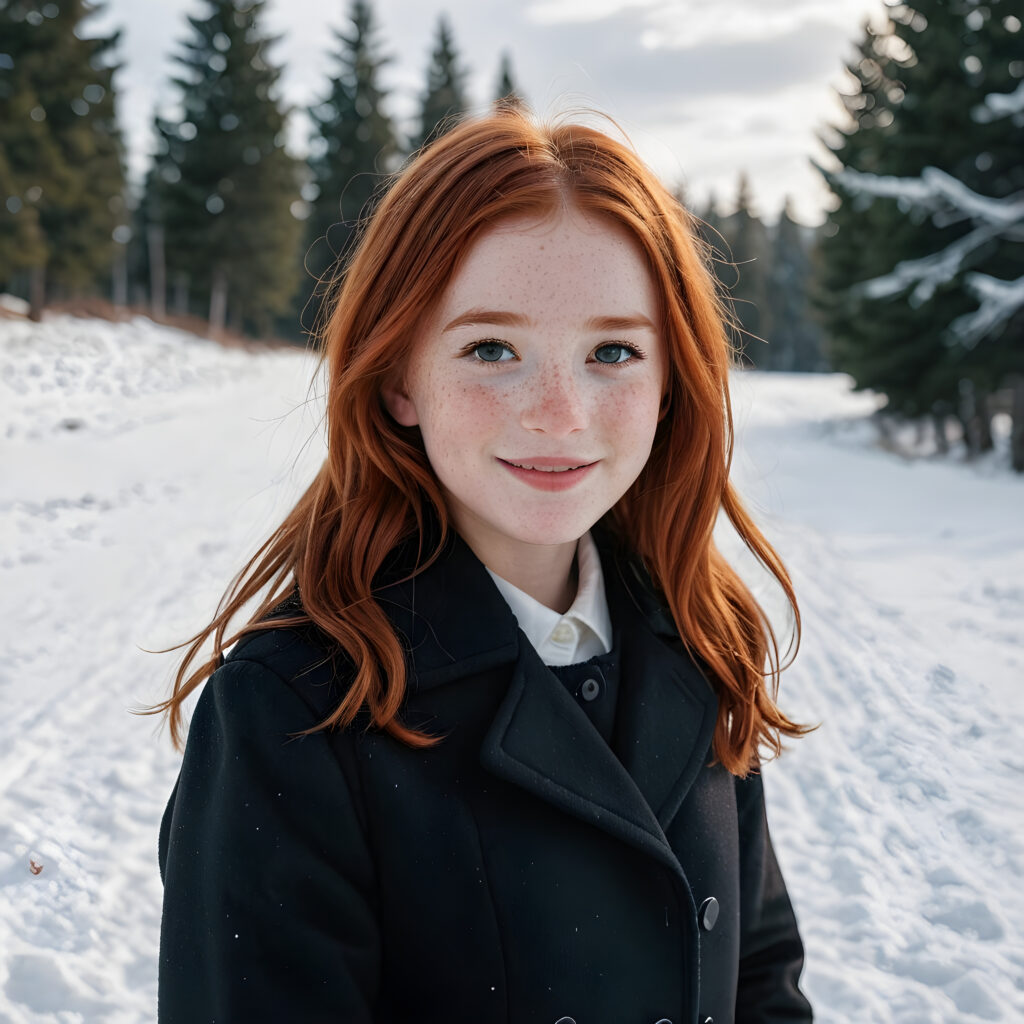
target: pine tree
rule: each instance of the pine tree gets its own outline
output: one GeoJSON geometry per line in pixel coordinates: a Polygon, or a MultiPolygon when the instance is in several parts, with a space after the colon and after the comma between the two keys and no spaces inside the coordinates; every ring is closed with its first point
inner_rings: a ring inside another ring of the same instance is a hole
{"type": "Polygon", "coordinates": [[[713,259],[717,261],[725,258],[724,248],[726,245],[723,234],[725,219],[719,211],[717,194],[713,190],[708,193],[705,204],[694,211],[699,221],[698,225],[702,238],[713,251],[713,259]]]}
{"type": "Polygon", "coordinates": [[[728,257],[732,267],[722,266],[723,281],[728,288],[740,329],[734,332],[734,344],[747,360],[760,367],[770,362],[770,355],[765,349],[767,278],[769,247],[767,228],[754,211],[749,179],[745,173],[740,173],[738,181],[734,212],[723,220],[721,230],[729,250],[728,257]]]}
{"type": "Polygon", "coordinates": [[[322,288],[315,285],[348,249],[360,219],[369,216],[387,174],[393,171],[399,149],[393,123],[385,108],[386,94],[379,81],[380,70],[390,59],[380,55],[375,38],[376,29],[371,5],[365,0],[352,0],[349,17],[351,25],[347,32],[337,32],[336,70],[330,81],[328,99],[309,110],[317,130],[311,142],[310,171],[311,214],[307,222],[305,266],[308,280],[300,291],[302,323],[306,330],[312,330],[327,283],[322,288]]]}
{"type": "Polygon", "coordinates": [[[498,83],[496,88],[494,100],[496,104],[508,103],[517,104],[521,102],[523,98],[521,93],[515,83],[512,71],[511,57],[508,51],[503,51],[501,55],[498,83]]]}
{"type": "Polygon", "coordinates": [[[865,188],[863,174],[920,184],[929,167],[983,196],[1004,197],[1020,189],[1020,135],[1011,140],[1005,126],[988,135],[975,114],[989,93],[1008,90],[1014,45],[1019,48],[1019,22],[1006,17],[1013,5],[995,0],[982,7],[967,0],[916,0],[892,8],[889,28],[877,38],[869,34],[861,48],[867,59],[852,70],[858,78],[858,92],[846,101],[857,120],[834,150],[845,170],[826,176],[841,202],[830,218],[822,248],[822,302],[834,341],[838,365],[852,373],[859,385],[886,391],[891,409],[912,416],[931,414],[943,420],[965,394],[983,396],[1012,366],[1020,347],[990,339],[985,346],[965,344],[953,328],[978,308],[978,295],[971,292],[972,275],[1003,278],[1020,245],[1007,237],[1001,246],[972,244],[972,218],[952,209],[940,211],[912,199],[907,189],[865,188]],[[957,245],[966,246],[961,258],[953,259],[957,245]],[[941,272],[935,255],[946,253],[941,272]]]}
{"type": "MultiPolygon", "coordinates": [[[[964,36],[965,18],[975,5],[968,0],[916,0],[893,11],[893,32],[915,55],[901,73],[905,96],[896,113],[899,143],[891,155],[892,165],[888,172],[897,176],[917,176],[927,166],[937,167],[970,185],[978,182],[972,171],[976,153],[975,125],[971,117],[975,90],[963,64],[970,51],[964,36]]],[[[891,345],[916,349],[927,363],[915,387],[914,411],[955,411],[961,377],[970,372],[960,359],[953,358],[944,336],[950,323],[977,305],[965,287],[961,272],[926,296],[914,289],[903,292],[913,322],[903,331],[891,334],[891,345]]],[[[888,244],[892,265],[928,257],[969,232],[970,225],[963,222],[944,225],[916,210],[903,210],[899,229],[888,244]]]]}
{"type": "MultiPolygon", "coordinates": [[[[895,201],[873,201],[848,189],[830,173],[823,171],[838,203],[823,227],[814,297],[826,327],[828,352],[832,366],[850,373],[860,387],[877,387],[884,378],[895,388],[901,375],[910,383],[920,375],[921,369],[911,352],[902,354],[884,345],[876,345],[875,318],[865,316],[864,301],[855,285],[891,269],[885,240],[902,218],[895,201]]],[[[836,129],[833,140],[824,140],[842,166],[869,173],[882,173],[897,132],[893,110],[903,97],[903,88],[896,79],[900,65],[888,51],[889,36],[865,24],[855,58],[846,65],[853,82],[852,92],[839,94],[851,124],[836,129]]],[[[905,317],[904,304],[891,300],[891,309],[880,309],[876,316],[905,317]]],[[[894,405],[902,398],[893,396],[894,405]]]]}
{"type": "Polygon", "coordinates": [[[820,331],[809,315],[808,291],[811,269],[809,245],[804,237],[805,230],[792,218],[788,196],[773,232],[767,275],[766,317],[769,347],[764,368],[788,371],[810,371],[823,369],[820,331]]]}
{"type": "Polygon", "coordinates": [[[299,201],[297,162],[284,150],[286,115],[275,93],[281,71],[269,62],[267,51],[274,40],[261,33],[260,18],[265,0],[207,0],[207,16],[188,18],[193,33],[176,59],[185,69],[184,76],[173,80],[180,92],[185,118],[177,124],[157,116],[158,148],[147,206],[164,231],[167,271],[180,305],[185,285],[191,293],[197,310],[208,303],[211,330],[218,333],[229,316],[232,326],[265,334],[272,328],[274,314],[286,312],[298,281],[301,226],[292,209],[299,201]]]}
{"type": "Polygon", "coordinates": [[[0,249],[0,280],[21,271],[29,273],[32,316],[38,317],[49,294],[80,294],[93,289],[108,276],[115,253],[115,231],[125,218],[122,142],[116,122],[113,78],[117,68],[110,59],[120,36],[87,37],[83,22],[101,8],[81,0],[42,3],[31,0],[1,0],[0,5],[0,37],[4,51],[0,58],[0,179],[8,196],[0,221],[4,229],[0,249]]]}
{"type": "Polygon", "coordinates": [[[415,151],[444,134],[464,114],[468,107],[464,91],[465,71],[461,66],[455,49],[454,40],[446,18],[442,13],[438,21],[436,40],[428,69],[426,89],[421,99],[420,122],[419,130],[411,142],[411,151],[415,151]]]}
{"type": "MultiPolygon", "coordinates": [[[[967,31],[964,41],[969,50],[964,59],[965,69],[980,101],[970,110],[976,136],[974,164],[964,169],[964,180],[974,191],[999,200],[1024,193],[1024,75],[1022,13],[1019,6],[998,1],[969,11],[965,19],[967,31]]],[[[962,339],[957,355],[961,356],[969,386],[960,387],[967,400],[964,415],[969,440],[978,451],[991,447],[989,398],[996,389],[1009,385],[1024,393],[1024,308],[1019,307],[999,326],[965,352],[962,339]]],[[[1007,232],[993,239],[972,265],[971,272],[1007,282],[1024,280],[1024,228],[1019,226],[1016,240],[1007,232]]],[[[1018,445],[1014,454],[1015,468],[1024,471],[1024,417],[1018,416],[1018,445]]]]}
{"type": "MultiPolygon", "coordinates": [[[[705,247],[706,259],[714,276],[717,292],[735,322],[737,319],[729,289],[737,280],[736,269],[732,261],[729,244],[726,237],[727,219],[720,211],[717,195],[712,189],[707,196],[704,204],[693,211],[697,219],[696,228],[705,247]]],[[[739,325],[734,322],[729,325],[731,330],[739,325]]]]}
{"type": "MultiPolygon", "coordinates": [[[[58,193],[56,185],[62,175],[70,176],[43,118],[32,119],[31,112],[40,109],[34,90],[25,82],[15,86],[8,74],[15,66],[11,54],[2,54],[0,58],[3,74],[0,78],[0,196],[7,197],[0,211],[0,289],[8,290],[19,271],[32,271],[40,284],[50,251],[42,226],[39,201],[43,195],[54,198],[58,193]]],[[[34,318],[39,319],[40,308],[32,310],[34,318]]],[[[21,50],[7,42],[8,49],[21,50]]]]}

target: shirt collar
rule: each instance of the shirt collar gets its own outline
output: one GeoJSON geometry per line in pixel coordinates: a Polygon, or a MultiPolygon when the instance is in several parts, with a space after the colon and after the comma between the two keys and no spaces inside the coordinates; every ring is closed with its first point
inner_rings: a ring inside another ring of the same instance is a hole
{"type": "Polygon", "coordinates": [[[600,557],[590,532],[580,538],[576,552],[579,580],[576,596],[570,608],[562,615],[546,606],[488,569],[489,574],[515,616],[520,627],[545,663],[563,665],[585,660],[594,654],[607,653],[612,648],[612,628],[600,557]]]}

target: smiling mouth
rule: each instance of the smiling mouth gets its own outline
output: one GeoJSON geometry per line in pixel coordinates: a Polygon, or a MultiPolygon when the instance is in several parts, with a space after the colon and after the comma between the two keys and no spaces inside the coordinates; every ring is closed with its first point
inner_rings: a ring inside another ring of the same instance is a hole
{"type": "Polygon", "coordinates": [[[593,464],[592,463],[554,465],[538,465],[531,463],[520,463],[509,460],[500,460],[505,462],[509,465],[517,468],[547,473],[562,473],[580,469],[593,464]]]}

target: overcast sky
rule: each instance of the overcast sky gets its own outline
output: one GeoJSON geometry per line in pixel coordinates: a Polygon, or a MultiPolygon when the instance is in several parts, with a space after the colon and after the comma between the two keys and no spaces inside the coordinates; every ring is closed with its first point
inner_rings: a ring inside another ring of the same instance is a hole
{"type": "MultiPolygon", "coordinates": [[[[442,5],[414,0],[375,0],[381,50],[394,57],[384,74],[394,116],[408,129],[423,85],[439,13],[448,14],[474,103],[482,106],[494,97],[502,49],[511,53],[514,75],[529,104],[542,116],[588,106],[611,115],[668,185],[683,184],[692,203],[702,204],[712,189],[727,208],[740,170],[749,173],[759,213],[773,220],[787,193],[799,220],[820,223],[827,194],[808,159],[824,155],[815,134],[841,117],[835,87],[845,87],[844,61],[851,56],[864,19],[884,16],[884,0],[455,0],[442,5]]],[[[132,175],[140,178],[151,148],[150,126],[155,107],[171,112],[178,96],[168,79],[174,68],[170,57],[189,30],[185,15],[203,15],[205,0],[106,0],[106,10],[86,23],[90,33],[121,27],[120,117],[128,140],[132,175]]],[[[265,29],[283,37],[270,54],[285,70],[282,84],[285,101],[297,109],[291,125],[292,148],[302,153],[309,128],[303,109],[326,94],[325,82],[332,69],[333,29],[344,26],[349,0],[267,0],[265,29]]]]}

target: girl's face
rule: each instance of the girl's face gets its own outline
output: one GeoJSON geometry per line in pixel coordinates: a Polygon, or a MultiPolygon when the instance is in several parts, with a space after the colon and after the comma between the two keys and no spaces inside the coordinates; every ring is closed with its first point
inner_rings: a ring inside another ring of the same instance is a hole
{"type": "Polygon", "coordinates": [[[569,208],[549,217],[515,216],[492,227],[473,245],[414,344],[404,380],[385,389],[384,398],[392,417],[403,426],[419,425],[427,456],[445,493],[454,526],[486,565],[507,564],[531,546],[563,545],[574,542],[617,502],[645,466],[653,443],[666,381],[666,345],[660,331],[657,295],[638,242],[613,221],[569,208]]]}

